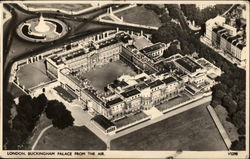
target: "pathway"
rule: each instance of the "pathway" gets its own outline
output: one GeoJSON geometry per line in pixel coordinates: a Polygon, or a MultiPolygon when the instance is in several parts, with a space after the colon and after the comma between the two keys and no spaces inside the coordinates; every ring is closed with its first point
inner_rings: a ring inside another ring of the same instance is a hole
{"type": "Polygon", "coordinates": [[[219,131],[221,136],[222,136],[224,142],[228,149],[229,151],[232,143],[231,140],[230,140],[228,135],[219,119],[215,111],[212,106],[208,105],[207,108],[216,126],[219,131]]]}
{"type": "Polygon", "coordinates": [[[48,125],[50,126],[45,127],[41,132],[35,142],[32,147],[32,150],[34,150],[38,142],[42,136],[45,132],[46,131],[50,128],[54,126],[52,125],[48,125]]]}

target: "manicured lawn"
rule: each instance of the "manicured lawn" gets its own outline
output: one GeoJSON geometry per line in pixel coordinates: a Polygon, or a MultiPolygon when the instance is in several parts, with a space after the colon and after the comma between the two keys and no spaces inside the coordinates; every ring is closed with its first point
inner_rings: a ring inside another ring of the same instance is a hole
{"type": "Polygon", "coordinates": [[[184,102],[190,99],[186,94],[181,94],[181,96],[179,96],[169,100],[169,101],[164,102],[164,103],[157,106],[156,107],[159,111],[163,111],[172,107],[179,104],[184,102]]]}
{"type": "Polygon", "coordinates": [[[97,68],[93,70],[86,73],[83,73],[82,76],[90,80],[91,81],[93,86],[98,89],[101,90],[108,84],[112,82],[116,79],[123,74],[135,75],[136,74],[131,68],[121,61],[116,61],[102,66],[101,68],[97,68]]]}
{"type": "Polygon", "coordinates": [[[29,138],[27,143],[28,143],[27,149],[29,149],[30,150],[35,142],[37,138],[43,129],[52,124],[52,121],[51,120],[47,118],[45,113],[43,113],[40,118],[37,124],[37,125],[34,130],[33,135],[33,136],[29,138]]]}
{"type": "Polygon", "coordinates": [[[196,107],[187,111],[154,124],[119,138],[111,141],[111,149],[114,150],[180,150],[201,151],[226,150],[226,147],[215,125],[206,108],[207,104],[196,107]]]}
{"type": "Polygon", "coordinates": [[[113,19],[108,16],[105,16],[101,19],[106,20],[113,21],[113,19]]]}
{"type": "Polygon", "coordinates": [[[88,8],[92,6],[91,4],[67,4],[51,3],[50,4],[44,3],[31,3],[27,4],[24,4],[28,7],[37,8],[52,8],[59,9],[67,11],[77,11],[82,10],[88,8]]]}
{"type": "Polygon", "coordinates": [[[91,132],[90,130],[83,126],[84,127],[69,127],[65,129],[61,130],[53,127],[47,130],[41,138],[38,143],[36,147],[36,150],[106,150],[106,144],[91,132]]]}
{"type": "Polygon", "coordinates": [[[41,61],[28,64],[25,65],[21,67],[19,71],[17,73],[18,78],[19,76],[20,85],[24,85],[26,89],[39,85],[39,84],[51,81],[51,80],[46,74],[46,70],[44,62],[44,60],[41,60],[41,61]]]}
{"type": "Polygon", "coordinates": [[[161,23],[157,15],[152,11],[147,9],[142,6],[138,6],[119,12],[114,14],[120,18],[122,16],[124,20],[124,22],[132,23],[137,24],[153,26],[157,27],[161,26],[161,23]]]}

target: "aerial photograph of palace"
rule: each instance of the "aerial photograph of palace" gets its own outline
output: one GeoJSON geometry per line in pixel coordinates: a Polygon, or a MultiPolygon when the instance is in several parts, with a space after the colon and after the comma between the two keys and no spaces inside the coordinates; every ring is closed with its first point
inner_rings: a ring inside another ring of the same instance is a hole
{"type": "Polygon", "coordinates": [[[213,151],[246,150],[246,75],[249,53],[246,29],[248,22],[246,3],[230,4],[201,4],[183,4],[97,3],[33,3],[23,2],[3,3],[3,54],[2,58],[3,78],[3,150],[87,150],[166,151],[213,151]]]}

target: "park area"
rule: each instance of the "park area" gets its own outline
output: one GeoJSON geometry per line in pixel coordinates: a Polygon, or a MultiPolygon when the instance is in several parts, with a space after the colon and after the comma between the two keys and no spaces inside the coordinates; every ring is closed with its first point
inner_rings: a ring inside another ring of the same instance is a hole
{"type": "Polygon", "coordinates": [[[219,133],[206,107],[209,104],[207,103],[184,112],[159,122],[136,131],[111,141],[111,150],[166,150],[173,151],[177,150],[190,151],[214,151],[219,150],[223,151],[227,150],[222,138],[219,133]]]}
{"type": "Polygon", "coordinates": [[[149,10],[145,8],[142,6],[135,6],[137,7],[130,8],[126,10],[124,10],[120,12],[115,13],[115,15],[119,17],[119,18],[123,17],[124,22],[125,22],[142,25],[146,25],[155,27],[159,27],[161,26],[161,22],[156,13],[151,10],[149,10]]]}
{"type": "Polygon", "coordinates": [[[25,86],[26,89],[33,88],[31,87],[37,86],[40,84],[45,83],[51,81],[51,79],[47,76],[46,71],[44,60],[40,60],[42,61],[39,61],[32,63],[21,66],[20,70],[17,73],[18,78],[19,76],[19,81],[21,86],[25,86]]]}
{"type": "Polygon", "coordinates": [[[187,95],[183,93],[184,94],[182,94],[179,96],[173,98],[168,101],[167,101],[162,104],[156,106],[157,109],[162,112],[163,111],[177,105],[187,101],[191,99],[187,96],[187,95]]]}
{"type": "Polygon", "coordinates": [[[42,114],[41,114],[40,118],[36,124],[37,125],[33,131],[33,135],[29,138],[28,137],[27,145],[27,149],[30,150],[35,142],[42,131],[44,129],[53,123],[52,122],[50,119],[48,119],[45,113],[44,113],[42,114]]]}
{"type": "Polygon", "coordinates": [[[82,74],[82,77],[84,77],[91,81],[92,85],[99,90],[103,90],[106,85],[112,82],[119,77],[124,74],[131,75],[135,75],[136,73],[128,66],[124,63],[121,61],[119,60],[108,64],[106,64],[99,68],[95,68],[95,69],[88,72],[82,74]]]}
{"type": "Polygon", "coordinates": [[[62,130],[53,127],[47,130],[43,135],[39,141],[35,149],[38,150],[106,150],[106,144],[96,136],[88,129],[84,126],[80,127],[69,127],[62,130]]]}
{"type": "Polygon", "coordinates": [[[25,3],[26,6],[30,8],[38,8],[36,9],[43,8],[48,8],[48,9],[50,8],[63,10],[68,11],[78,11],[89,8],[89,7],[93,7],[92,6],[91,4],[75,4],[71,3],[73,4],[67,3],[68,4],[54,3],[25,3]]]}

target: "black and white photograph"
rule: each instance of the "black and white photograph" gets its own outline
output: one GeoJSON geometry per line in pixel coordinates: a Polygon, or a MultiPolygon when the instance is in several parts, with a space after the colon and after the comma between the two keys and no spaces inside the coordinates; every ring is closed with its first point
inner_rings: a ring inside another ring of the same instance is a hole
{"type": "Polygon", "coordinates": [[[1,50],[0,62],[1,66],[1,82],[0,91],[1,142],[0,158],[135,158],[225,158],[244,159],[249,157],[249,2],[245,1],[1,1],[0,5],[1,50]]]}

